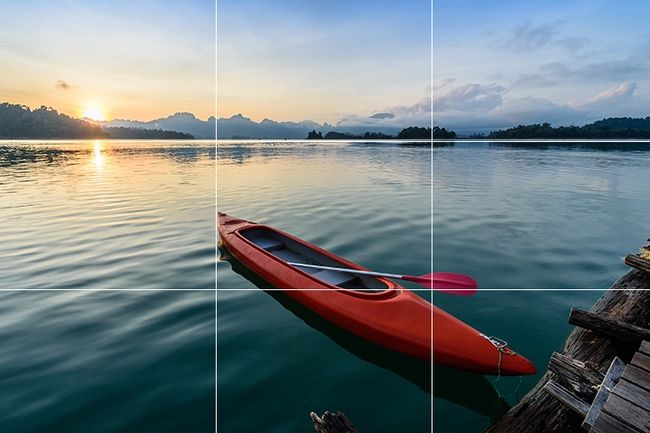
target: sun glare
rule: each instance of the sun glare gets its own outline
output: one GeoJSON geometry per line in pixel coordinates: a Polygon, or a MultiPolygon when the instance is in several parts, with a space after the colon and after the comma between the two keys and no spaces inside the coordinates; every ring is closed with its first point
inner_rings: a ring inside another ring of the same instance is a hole
{"type": "Polygon", "coordinates": [[[83,117],[86,118],[96,121],[103,121],[105,120],[105,116],[101,109],[96,106],[87,106],[83,113],[83,117]]]}

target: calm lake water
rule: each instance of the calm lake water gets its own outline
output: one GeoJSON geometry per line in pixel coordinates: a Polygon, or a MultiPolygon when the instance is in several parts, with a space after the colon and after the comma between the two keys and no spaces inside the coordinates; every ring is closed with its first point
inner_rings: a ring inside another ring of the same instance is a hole
{"type": "MultiPolygon", "coordinates": [[[[341,410],[363,431],[377,433],[422,433],[430,430],[431,402],[428,365],[385,352],[333,327],[276,292],[259,290],[266,285],[235,264],[222,252],[217,267],[218,427],[221,432],[306,432],[312,429],[308,413],[341,410]]],[[[219,209],[229,214],[275,226],[370,268],[419,275],[431,270],[431,149],[429,144],[415,146],[394,142],[220,142],[218,148],[217,192],[219,209]]],[[[421,295],[428,298],[431,292],[423,291],[421,295]]]]}
{"type": "Polygon", "coordinates": [[[434,193],[434,269],[472,274],[483,288],[572,288],[607,288],[627,270],[621,259],[629,252],[636,252],[650,235],[650,143],[478,143],[456,142],[434,147],[433,163],[434,193]]]}
{"type": "Polygon", "coordinates": [[[167,432],[208,433],[215,431],[215,291],[140,291],[0,291],[0,431],[4,433],[117,433],[167,432]]]}
{"type": "Polygon", "coordinates": [[[25,288],[109,288],[198,288],[213,289],[215,282],[215,229],[214,220],[215,194],[214,141],[123,141],[86,141],[16,142],[0,140],[0,287],[12,289],[25,288]]]}

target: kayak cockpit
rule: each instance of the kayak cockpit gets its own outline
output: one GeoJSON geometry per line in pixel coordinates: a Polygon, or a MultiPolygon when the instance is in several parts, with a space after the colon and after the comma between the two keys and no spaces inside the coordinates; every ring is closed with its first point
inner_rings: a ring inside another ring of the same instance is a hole
{"type": "MultiPolygon", "coordinates": [[[[247,240],[263,250],[285,262],[289,262],[343,268],[349,267],[335,259],[276,231],[263,227],[258,227],[251,229],[240,230],[239,234],[247,240]]],[[[298,268],[303,272],[310,275],[314,278],[331,285],[346,289],[372,291],[384,291],[389,287],[380,280],[374,277],[357,275],[350,273],[339,272],[330,270],[322,270],[310,268],[298,268]]]]}

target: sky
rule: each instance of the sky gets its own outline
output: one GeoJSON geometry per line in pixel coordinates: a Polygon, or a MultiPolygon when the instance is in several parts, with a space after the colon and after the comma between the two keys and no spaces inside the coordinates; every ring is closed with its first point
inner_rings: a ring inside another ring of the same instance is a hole
{"type": "Polygon", "coordinates": [[[433,5],[433,114],[434,124],[461,132],[483,131],[531,123],[549,122],[553,125],[582,125],[602,118],[622,116],[645,117],[650,115],[650,28],[646,25],[650,13],[650,1],[623,2],[608,0],[546,0],[542,2],[525,0],[434,0],[433,5]]]}
{"type": "Polygon", "coordinates": [[[387,125],[430,124],[431,108],[431,0],[332,0],[328,1],[300,0],[218,0],[217,15],[217,117],[229,117],[240,113],[257,121],[267,118],[278,121],[294,121],[309,120],[345,125],[372,123],[387,125]],[[389,113],[393,116],[369,117],[378,113],[389,113]]]}
{"type": "Polygon", "coordinates": [[[150,120],[182,111],[190,112],[203,119],[215,114],[215,0],[55,0],[3,1],[0,16],[0,101],[26,105],[33,108],[45,105],[76,118],[86,114],[93,118],[150,120]]]}

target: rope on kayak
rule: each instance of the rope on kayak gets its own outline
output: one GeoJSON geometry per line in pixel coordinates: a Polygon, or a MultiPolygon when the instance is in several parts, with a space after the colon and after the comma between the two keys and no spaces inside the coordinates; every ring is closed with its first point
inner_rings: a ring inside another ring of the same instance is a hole
{"type": "Polygon", "coordinates": [[[508,348],[508,342],[499,338],[492,336],[488,336],[481,333],[480,336],[486,339],[496,348],[498,353],[497,374],[497,378],[495,384],[495,389],[500,398],[500,394],[496,386],[499,382],[501,377],[501,365],[503,358],[503,354],[506,353],[510,355],[514,355],[517,353],[508,348]]]}

